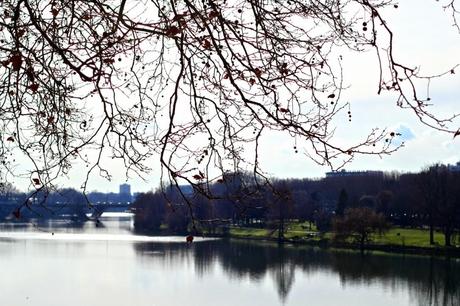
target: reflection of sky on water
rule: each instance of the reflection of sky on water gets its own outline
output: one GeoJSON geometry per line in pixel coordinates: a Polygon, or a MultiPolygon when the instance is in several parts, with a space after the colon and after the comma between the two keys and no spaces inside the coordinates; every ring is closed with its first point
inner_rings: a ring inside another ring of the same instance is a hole
{"type": "MultiPolygon", "coordinates": [[[[186,239],[182,236],[175,236],[155,237],[136,235],[114,234],[93,234],[75,233],[41,232],[22,232],[16,231],[14,232],[0,232],[0,239],[27,240],[52,240],[71,241],[75,240],[84,241],[115,241],[138,242],[150,242],[173,243],[184,243],[186,239]]],[[[203,238],[198,237],[193,240],[197,243],[204,241],[212,240],[212,238],[203,238]]]]}
{"type": "Polygon", "coordinates": [[[378,306],[389,305],[413,306],[422,305],[460,305],[460,262],[454,259],[448,260],[423,257],[410,257],[387,255],[362,256],[353,252],[326,251],[304,247],[281,247],[271,244],[254,242],[198,239],[199,243],[186,245],[184,237],[152,237],[131,235],[128,230],[129,226],[118,220],[106,220],[104,228],[95,228],[91,222],[75,229],[68,226],[45,227],[55,233],[40,231],[35,228],[19,228],[0,233],[0,305],[68,306],[93,305],[127,306],[162,305],[166,306],[193,305],[199,306],[216,305],[222,306],[328,305],[378,306]]]}

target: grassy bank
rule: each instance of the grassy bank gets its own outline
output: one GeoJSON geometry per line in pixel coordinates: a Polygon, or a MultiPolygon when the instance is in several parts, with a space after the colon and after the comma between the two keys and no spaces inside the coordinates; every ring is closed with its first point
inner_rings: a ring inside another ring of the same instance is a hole
{"type": "MultiPolygon", "coordinates": [[[[460,243],[458,238],[452,243],[458,246],[447,248],[443,246],[444,240],[443,234],[436,231],[434,237],[435,241],[435,245],[429,245],[429,231],[424,229],[410,229],[393,227],[382,236],[374,235],[370,243],[365,247],[372,249],[393,252],[402,252],[428,254],[446,254],[456,256],[460,256],[460,243]]],[[[288,224],[284,237],[290,242],[320,245],[328,247],[357,248],[358,246],[350,240],[338,243],[333,238],[333,233],[329,232],[323,233],[319,233],[314,227],[310,229],[307,224],[297,223],[288,224]]],[[[278,236],[278,230],[242,227],[231,227],[229,233],[230,237],[244,239],[271,240],[277,240],[278,236]]]]}

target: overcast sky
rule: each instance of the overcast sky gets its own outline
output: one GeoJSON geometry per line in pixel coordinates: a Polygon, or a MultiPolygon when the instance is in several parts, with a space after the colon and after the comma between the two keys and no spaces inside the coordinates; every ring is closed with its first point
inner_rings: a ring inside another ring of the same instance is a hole
{"type": "MultiPolygon", "coordinates": [[[[344,100],[351,103],[353,119],[349,124],[346,112],[340,115],[344,118],[337,118],[340,127],[338,137],[365,137],[370,129],[375,127],[388,128],[402,134],[400,141],[405,141],[405,146],[390,156],[361,156],[357,156],[353,162],[346,166],[346,170],[379,170],[390,171],[395,170],[403,172],[417,171],[435,162],[454,163],[460,160],[460,137],[454,140],[451,134],[446,134],[430,129],[419,122],[414,114],[407,110],[400,109],[395,105],[396,97],[388,93],[377,97],[378,81],[376,55],[370,52],[362,56],[344,55],[345,82],[351,86],[344,95],[344,100]]],[[[430,0],[404,0],[399,3],[399,8],[385,11],[389,24],[395,35],[395,55],[398,60],[410,66],[419,66],[422,72],[429,74],[441,73],[460,62],[460,35],[453,26],[449,14],[443,11],[441,3],[430,0]]],[[[330,169],[316,165],[301,152],[295,154],[293,148],[294,140],[276,133],[266,133],[261,143],[261,164],[265,171],[274,176],[286,178],[321,177],[330,169]]],[[[458,73],[432,82],[431,97],[435,113],[447,115],[460,111],[458,100],[460,96],[460,68],[458,73]]],[[[110,182],[93,175],[90,181],[89,190],[118,191],[118,185],[126,181],[123,167],[112,164],[114,179],[110,182]]],[[[159,182],[159,163],[152,161],[153,170],[147,177],[146,182],[138,178],[128,178],[134,192],[155,189],[159,182]]],[[[84,169],[77,165],[69,174],[69,178],[63,178],[59,185],[79,188],[84,178],[84,169]]]]}

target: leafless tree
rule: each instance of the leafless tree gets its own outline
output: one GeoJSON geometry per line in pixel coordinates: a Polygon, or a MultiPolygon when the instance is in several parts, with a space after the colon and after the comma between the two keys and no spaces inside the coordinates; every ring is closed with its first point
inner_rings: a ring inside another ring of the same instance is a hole
{"type": "MultiPolygon", "coordinates": [[[[30,162],[30,182],[37,190],[50,185],[60,176],[65,175],[78,159],[87,164],[88,176],[96,174],[111,179],[105,158],[122,159],[128,174],[145,175],[150,169],[150,158],[160,156],[163,181],[186,181],[198,187],[220,180],[227,171],[252,170],[259,179],[263,174],[259,161],[259,140],[267,130],[282,131],[296,142],[295,152],[304,153],[315,162],[339,169],[357,154],[389,154],[398,148],[390,142],[397,134],[384,129],[373,129],[356,143],[343,145],[335,140],[333,118],[341,111],[350,113],[349,105],[340,98],[345,87],[342,75],[342,50],[353,50],[358,57],[365,51],[374,50],[380,78],[377,92],[392,91],[398,93],[397,106],[410,109],[425,125],[456,135],[458,131],[449,125],[456,116],[438,119],[430,110],[426,90],[432,80],[455,72],[455,68],[434,76],[421,76],[418,70],[398,61],[394,54],[393,31],[381,13],[385,8],[397,9],[397,4],[390,0],[203,0],[141,0],[137,1],[115,0],[0,0],[0,72],[1,176],[18,175],[15,158],[22,153],[30,162]],[[420,90],[419,81],[427,85],[420,90]]],[[[445,3],[445,8],[456,22],[458,13],[454,1],[445,3]]]]}
{"type": "Polygon", "coordinates": [[[376,233],[381,235],[389,229],[389,224],[387,223],[383,214],[377,213],[370,208],[366,207],[362,207],[360,208],[347,208],[343,217],[336,217],[333,221],[333,227],[335,234],[335,239],[340,240],[351,238],[360,246],[361,250],[364,249],[365,245],[371,241],[372,235],[376,233]]]}

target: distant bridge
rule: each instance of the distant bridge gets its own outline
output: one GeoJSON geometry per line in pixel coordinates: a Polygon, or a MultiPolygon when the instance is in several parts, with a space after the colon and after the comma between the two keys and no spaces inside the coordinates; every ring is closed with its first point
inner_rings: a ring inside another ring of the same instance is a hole
{"type": "MultiPolygon", "coordinates": [[[[64,215],[78,215],[91,214],[93,218],[98,218],[105,212],[125,212],[130,211],[130,203],[93,203],[91,204],[78,205],[64,204],[55,204],[43,205],[31,204],[29,210],[26,206],[21,209],[21,216],[28,217],[54,217],[64,215]]],[[[12,212],[18,209],[21,204],[9,202],[0,202],[0,218],[4,218],[12,214],[12,212]]]]}
{"type": "Polygon", "coordinates": [[[97,204],[91,204],[91,205],[88,210],[88,213],[91,213],[91,218],[98,218],[105,212],[125,212],[130,211],[130,204],[124,203],[120,204],[110,203],[99,203],[97,204]]]}

